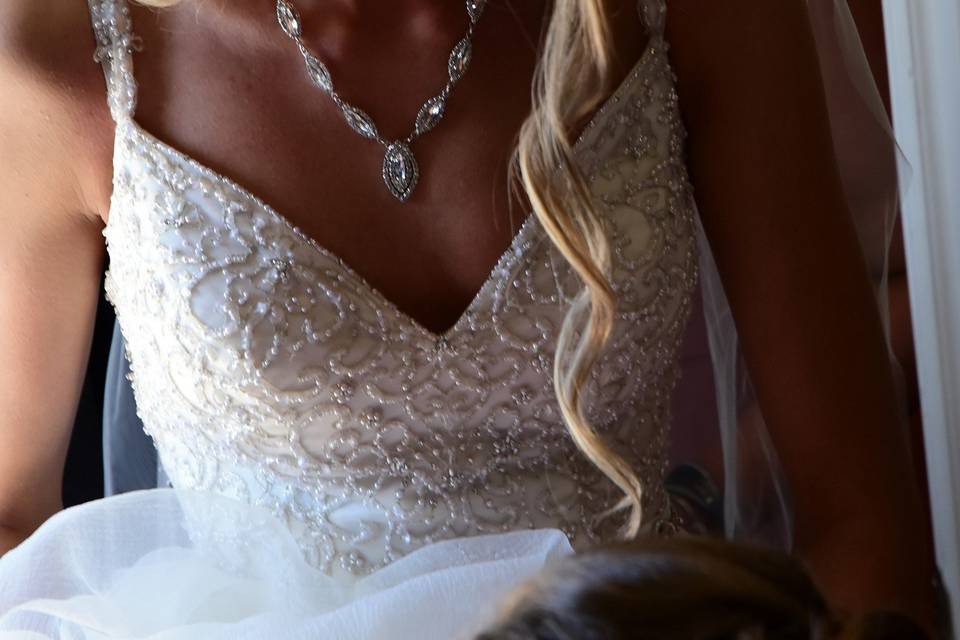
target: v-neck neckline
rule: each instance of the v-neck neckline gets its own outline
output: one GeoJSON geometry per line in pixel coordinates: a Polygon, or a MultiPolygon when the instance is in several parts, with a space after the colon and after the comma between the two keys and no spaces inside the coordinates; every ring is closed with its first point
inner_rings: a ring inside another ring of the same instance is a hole
{"type": "MultiPolygon", "coordinates": [[[[450,327],[440,332],[434,331],[400,308],[338,255],[325,247],[279,211],[247,188],[152,134],[140,125],[132,112],[117,125],[117,136],[124,129],[167,154],[188,165],[198,173],[225,186],[242,198],[256,205],[275,222],[285,227],[320,256],[336,262],[348,278],[375,300],[378,305],[398,318],[425,340],[434,345],[451,341],[469,320],[511,261],[522,257],[525,241],[539,222],[532,211],[528,211],[520,227],[491,269],[483,283],[450,327]]],[[[657,48],[656,38],[651,36],[641,56],[616,88],[599,107],[577,137],[572,146],[575,155],[580,152],[586,140],[612,107],[616,105],[642,74],[657,48]]],[[[135,88],[136,83],[131,62],[129,66],[130,81],[135,88]]],[[[108,213],[107,228],[114,217],[112,210],[108,213]]]]}

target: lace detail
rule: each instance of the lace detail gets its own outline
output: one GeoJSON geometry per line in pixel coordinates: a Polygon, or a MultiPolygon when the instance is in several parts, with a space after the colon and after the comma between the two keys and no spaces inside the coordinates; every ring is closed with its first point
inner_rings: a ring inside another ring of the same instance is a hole
{"type": "MultiPolygon", "coordinates": [[[[124,2],[91,0],[95,27],[105,59],[111,107],[117,117],[114,186],[106,238],[111,261],[105,287],[125,337],[138,411],[174,486],[220,493],[266,508],[289,526],[310,564],[334,574],[365,574],[435,540],[534,527],[560,527],[578,547],[614,538],[620,519],[598,517],[619,499],[619,491],[578,453],[563,424],[552,388],[551,371],[557,337],[565,312],[581,284],[533,216],[529,216],[462,317],[444,335],[433,334],[405,315],[340,260],[251,193],[147,133],[131,118],[136,94],[129,54],[129,23],[124,2]]],[[[576,156],[608,225],[614,248],[613,282],[619,305],[614,333],[585,393],[589,417],[639,471],[644,482],[646,526],[661,531],[677,524],[662,486],[671,393],[677,378],[677,353],[698,272],[692,198],[682,155],[684,135],[665,44],[655,33],[644,56],[576,142],[576,156]]]]}

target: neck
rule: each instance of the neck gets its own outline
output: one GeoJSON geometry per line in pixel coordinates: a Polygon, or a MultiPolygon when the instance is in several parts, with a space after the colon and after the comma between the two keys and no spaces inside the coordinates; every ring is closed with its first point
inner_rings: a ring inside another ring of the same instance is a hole
{"type": "MultiPolygon", "coordinates": [[[[468,23],[465,3],[439,0],[289,0],[301,16],[306,40],[331,57],[336,58],[349,55],[352,47],[357,42],[399,37],[408,40],[412,47],[446,46],[461,35],[468,23]]],[[[219,23],[219,27],[247,31],[251,28],[262,31],[267,43],[271,42],[276,21],[275,16],[276,0],[258,0],[254,2],[235,2],[203,3],[202,10],[219,23]]],[[[194,15],[191,19],[202,19],[200,15],[194,15]]],[[[198,9],[190,12],[200,14],[198,9]]]]}
{"type": "MultiPolygon", "coordinates": [[[[459,18],[466,15],[465,5],[462,1],[438,0],[289,0],[306,20],[317,22],[332,18],[343,19],[365,23],[391,23],[399,27],[413,19],[433,21],[437,27],[442,27],[452,22],[462,22],[459,18]]],[[[251,13],[260,13],[265,7],[271,11],[275,8],[275,0],[262,0],[237,9],[251,13]]],[[[232,3],[241,5],[245,3],[232,3]]]]}
{"type": "Polygon", "coordinates": [[[293,1],[302,14],[306,34],[313,42],[320,43],[328,55],[337,58],[350,55],[351,47],[362,42],[379,41],[398,37],[409,42],[411,47],[444,48],[461,36],[467,24],[466,7],[460,2],[428,0],[297,0],[293,1]]]}

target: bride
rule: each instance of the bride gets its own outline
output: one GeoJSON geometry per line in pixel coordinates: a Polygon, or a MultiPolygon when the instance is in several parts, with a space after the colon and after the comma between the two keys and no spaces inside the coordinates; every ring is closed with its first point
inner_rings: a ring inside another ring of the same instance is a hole
{"type": "Polygon", "coordinates": [[[0,159],[0,297],[6,310],[0,328],[0,553],[0,630],[29,637],[186,637],[470,638],[488,624],[502,593],[562,555],[620,537],[673,534],[696,528],[673,507],[662,483],[679,349],[700,274],[697,228],[702,222],[733,310],[758,398],[793,494],[796,548],[839,608],[855,611],[888,607],[931,621],[932,560],[901,429],[883,333],[840,181],[806,2],[643,0],[467,1],[255,0],[98,0],[43,3],[7,0],[0,9],[3,155],[0,159]],[[138,410],[173,486],[114,497],[61,512],[59,480],[89,345],[101,265],[109,255],[106,289],[125,337],[138,410]]]}

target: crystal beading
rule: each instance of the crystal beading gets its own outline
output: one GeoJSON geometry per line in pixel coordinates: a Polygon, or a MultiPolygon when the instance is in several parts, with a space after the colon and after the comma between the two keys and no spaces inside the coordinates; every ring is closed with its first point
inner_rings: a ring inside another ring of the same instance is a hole
{"type": "Polygon", "coordinates": [[[468,13],[472,22],[476,23],[482,14],[486,5],[486,0],[467,0],[466,4],[468,13]]]}
{"type": "Polygon", "coordinates": [[[285,0],[277,0],[277,15],[278,21],[286,34],[292,38],[299,38],[302,34],[302,27],[299,14],[293,6],[285,0]]]}
{"type": "Polygon", "coordinates": [[[383,165],[383,178],[393,196],[403,203],[409,198],[419,179],[419,167],[409,146],[399,141],[388,146],[383,165]]]}
{"type": "Polygon", "coordinates": [[[278,22],[286,35],[295,41],[304,60],[309,77],[315,85],[330,96],[340,109],[349,127],[361,136],[379,142],[385,149],[382,177],[390,193],[401,202],[408,200],[419,179],[419,168],[410,145],[417,139],[437,126],[445,115],[447,101],[455,85],[461,80],[468,69],[472,58],[473,38],[476,26],[484,11],[486,0],[464,0],[469,21],[466,34],[454,47],[447,62],[448,80],[439,94],[427,100],[419,110],[416,118],[413,132],[403,140],[388,140],[382,137],[373,119],[361,109],[347,102],[337,93],[328,67],[310,49],[303,40],[303,25],[298,11],[291,0],[277,0],[276,13],[278,22]]]}
{"type": "Polygon", "coordinates": [[[303,53],[309,75],[311,79],[316,85],[328,94],[333,91],[333,87],[332,78],[329,71],[324,63],[307,51],[301,53],[303,53]]]}
{"type": "Polygon", "coordinates": [[[424,104],[419,113],[416,122],[416,132],[421,135],[433,129],[441,120],[445,112],[446,104],[446,100],[444,96],[440,95],[429,100],[424,104]]]}
{"type": "Polygon", "coordinates": [[[468,69],[472,56],[472,44],[470,38],[464,38],[454,48],[449,59],[448,66],[449,79],[451,83],[456,83],[461,79],[468,69]]]}

